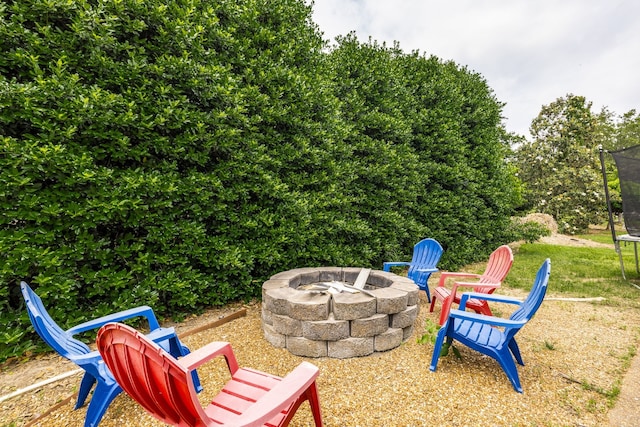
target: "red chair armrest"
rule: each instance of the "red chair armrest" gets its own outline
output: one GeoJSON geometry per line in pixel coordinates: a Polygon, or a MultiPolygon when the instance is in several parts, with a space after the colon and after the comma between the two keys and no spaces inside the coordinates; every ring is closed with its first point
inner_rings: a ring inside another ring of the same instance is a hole
{"type": "Polygon", "coordinates": [[[231,346],[228,342],[212,342],[192,352],[178,360],[178,363],[190,371],[194,370],[203,364],[215,358],[215,357],[224,356],[227,362],[227,364],[232,375],[237,371],[239,367],[231,346]]]}
{"type": "Polygon", "coordinates": [[[461,272],[442,272],[440,276],[439,281],[437,286],[444,286],[445,282],[448,278],[460,278],[464,277],[471,278],[480,278],[480,274],[469,273],[461,272]]]}
{"type": "Polygon", "coordinates": [[[319,374],[319,369],[314,365],[308,362],[302,362],[291,372],[286,376],[273,388],[259,399],[245,412],[240,417],[243,426],[261,426],[286,408],[312,385],[319,374]]]}
{"type": "Polygon", "coordinates": [[[502,295],[481,293],[466,292],[462,294],[459,307],[460,310],[464,310],[466,306],[466,302],[470,299],[478,299],[488,301],[510,304],[518,305],[522,305],[522,300],[512,297],[502,295]]]}
{"type": "Polygon", "coordinates": [[[491,283],[469,282],[459,282],[455,281],[452,287],[451,293],[454,294],[456,293],[458,288],[467,287],[475,288],[480,287],[487,287],[498,288],[502,285],[499,283],[491,283]]]}

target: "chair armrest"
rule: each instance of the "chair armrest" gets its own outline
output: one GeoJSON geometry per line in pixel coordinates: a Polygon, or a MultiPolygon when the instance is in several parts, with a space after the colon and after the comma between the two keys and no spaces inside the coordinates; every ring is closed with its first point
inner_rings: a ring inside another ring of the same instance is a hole
{"type": "Polygon", "coordinates": [[[439,269],[437,268],[421,268],[419,269],[415,269],[414,271],[422,273],[434,273],[439,271],[439,269]]]}
{"type": "Polygon", "coordinates": [[[457,282],[457,281],[452,284],[451,294],[454,295],[456,294],[458,288],[465,287],[470,287],[475,289],[477,287],[489,287],[498,288],[502,285],[499,283],[492,283],[470,282],[457,282]]]}
{"type": "Polygon", "coordinates": [[[146,337],[150,339],[165,350],[166,352],[171,354],[175,358],[181,357],[184,353],[182,344],[179,340],[174,328],[173,327],[165,328],[161,327],[147,334],[146,337]]]}
{"type": "Polygon", "coordinates": [[[502,295],[481,293],[470,292],[466,292],[462,294],[459,306],[459,310],[464,310],[466,307],[467,300],[472,298],[475,299],[479,299],[487,301],[499,302],[517,305],[522,305],[523,301],[519,299],[502,295]]]}
{"type": "Polygon", "coordinates": [[[499,327],[520,327],[526,324],[527,320],[516,320],[506,319],[498,317],[464,311],[456,309],[450,309],[449,318],[455,318],[463,320],[469,320],[477,323],[481,323],[499,327]]]}
{"type": "Polygon", "coordinates": [[[76,355],[64,356],[71,361],[75,363],[79,366],[83,366],[88,364],[92,365],[102,361],[102,357],[97,350],[96,351],[92,351],[88,353],[76,355]]]}
{"type": "Polygon", "coordinates": [[[232,375],[237,371],[239,367],[231,346],[229,342],[212,342],[192,352],[178,360],[178,363],[190,371],[194,370],[203,364],[215,358],[215,357],[224,356],[227,362],[227,364],[232,375]]]}
{"type": "Polygon", "coordinates": [[[157,342],[166,340],[170,338],[177,337],[175,330],[172,326],[167,328],[159,328],[146,334],[147,337],[157,343],[157,342]]]}
{"type": "Polygon", "coordinates": [[[383,265],[383,271],[389,272],[391,267],[404,266],[409,266],[410,264],[410,262],[384,262],[383,265]]]}
{"type": "Polygon", "coordinates": [[[88,321],[75,326],[65,331],[72,336],[76,334],[99,328],[108,323],[117,322],[137,317],[145,317],[148,321],[150,330],[158,329],[160,326],[151,307],[147,306],[142,306],[115,313],[88,321]]]}
{"type": "Polygon", "coordinates": [[[472,273],[458,272],[442,272],[440,276],[439,281],[437,286],[444,286],[446,279],[451,278],[458,278],[462,277],[473,278],[477,278],[479,279],[481,275],[479,274],[472,273]]]}
{"type": "Polygon", "coordinates": [[[261,397],[239,417],[240,424],[247,426],[261,426],[286,408],[309,388],[314,382],[319,374],[319,369],[314,365],[308,362],[302,362],[275,386],[261,397]]]}

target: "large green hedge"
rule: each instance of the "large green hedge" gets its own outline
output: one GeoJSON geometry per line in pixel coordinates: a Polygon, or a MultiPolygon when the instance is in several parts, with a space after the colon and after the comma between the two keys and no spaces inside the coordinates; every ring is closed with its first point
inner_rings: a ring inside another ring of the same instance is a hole
{"type": "Polygon", "coordinates": [[[19,293],[19,280],[31,282],[62,326],[135,305],[148,304],[164,315],[178,315],[259,295],[261,282],[273,273],[299,266],[356,265],[379,267],[383,260],[408,256],[415,241],[428,235],[439,239],[447,250],[442,265],[448,269],[483,257],[508,238],[508,219],[515,201],[513,178],[503,161],[506,147],[500,142],[500,105],[482,78],[455,64],[345,37],[329,50],[311,17],[311,7],[300,0],[19,0],[0,3],[0,318],[0,358],[20,354],[39,342],[30,331],[19,293]]]}
{"type": "Polygon", "coordinates": [[[504,130],[500,125],[502,104],[498,103],[483,77],[455,64],[415,53],[405,55],[396,45],[392,48],[372,42],[361,45],[352,34],[338,39],[338,44],[331,52],[332,67],[336,73],[337,93],[342,102],[341,111],[354,130],[346,139],[353,151],[352,166],[358,171],[352,192],[360,192],[352,208],[373,228],[371,234],[383,256],[394,256],[394,251],[412,247],[418,236],[431,236],[439,240],[446,249],[441,265],[448,269],[483,258],[498,245],[508,240],[509,215],[520,199],[512,169],[504,161],[509,148],[501,142],[504,130]]]}

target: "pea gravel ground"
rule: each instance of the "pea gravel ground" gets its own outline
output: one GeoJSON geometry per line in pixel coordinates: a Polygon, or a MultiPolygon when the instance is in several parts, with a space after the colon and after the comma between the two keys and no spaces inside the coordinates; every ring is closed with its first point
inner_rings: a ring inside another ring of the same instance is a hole
{"type": "MultiPolygon", "coordinates": [[[[640,426],[640,404],[637,376],[629,392],[626,382],[618,401],[626,407],[615,406],[610,396],[620,389],[625,374],[633,363],[640,372],[639,357],[634,358],[640,339],[640,306],[637,301],[576,302],[559,299],[553,293],[553,270],[548,295],[536,316],[517,336],[526,366],[518,366],[524,394],[516,393],[496,362],[459,345],[461,360],[452,354],[440,360],[437,372],[433,373],[428,370],[433,348],[432,344],[418,344],[417,339],[425,330],[426,322],[436,322],[439,309],[429,314],[426,298],[422,298],[414,335],[403,345],[390,351],[361,358],[343,359],[305,359],[271,346],[262,336],[260,303],[226,306],[174,325],[180,335],[245,308],[247,315],[217,327],[189,335],[183,340],[192,350],[212,341],[231,341],[240,364],[284,376],[304,359],[320,367],[318,383],[324,422],[327,427],[374,426],[640,426]]],[[[73,410],[73,399],[66,400],[76,392],[80,377],[76,375],[0,403],[0,427],[28,426],[67,427],[82,426],[86,409],[73,410]]],[[[74,370],[75,366],[53,354],[2,367],[0,374],[0,396],[62,373],[74,370]]],[[[100,427],[143,426],[164,426],[147,414],[126,395],[121,393],[113,402],[101,422],[100,427]]],[[[226,379],[223,360],[215,360],[198,370],[205,390],[200,396],[205,405],[226,379]]],[[[308,405],[303,404],[290,426],[313,426],[308,405]]],[[[503,293],[523,298],[526,292],[504,288],[503,293]]],[[[508,314],[510,306],[497,308],[497,313],[508,314]]]]}

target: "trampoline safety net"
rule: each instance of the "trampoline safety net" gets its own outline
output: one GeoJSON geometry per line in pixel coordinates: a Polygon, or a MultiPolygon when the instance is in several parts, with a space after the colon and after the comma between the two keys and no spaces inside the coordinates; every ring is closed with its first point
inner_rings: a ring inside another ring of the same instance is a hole
{"type": "Polygon", "coordinates": [[[640,144],[632,147],[616,151],[610,152],[616,163],[619,177],[625,227],[629,235],[634,236],[640,236],[640,144]]]}

